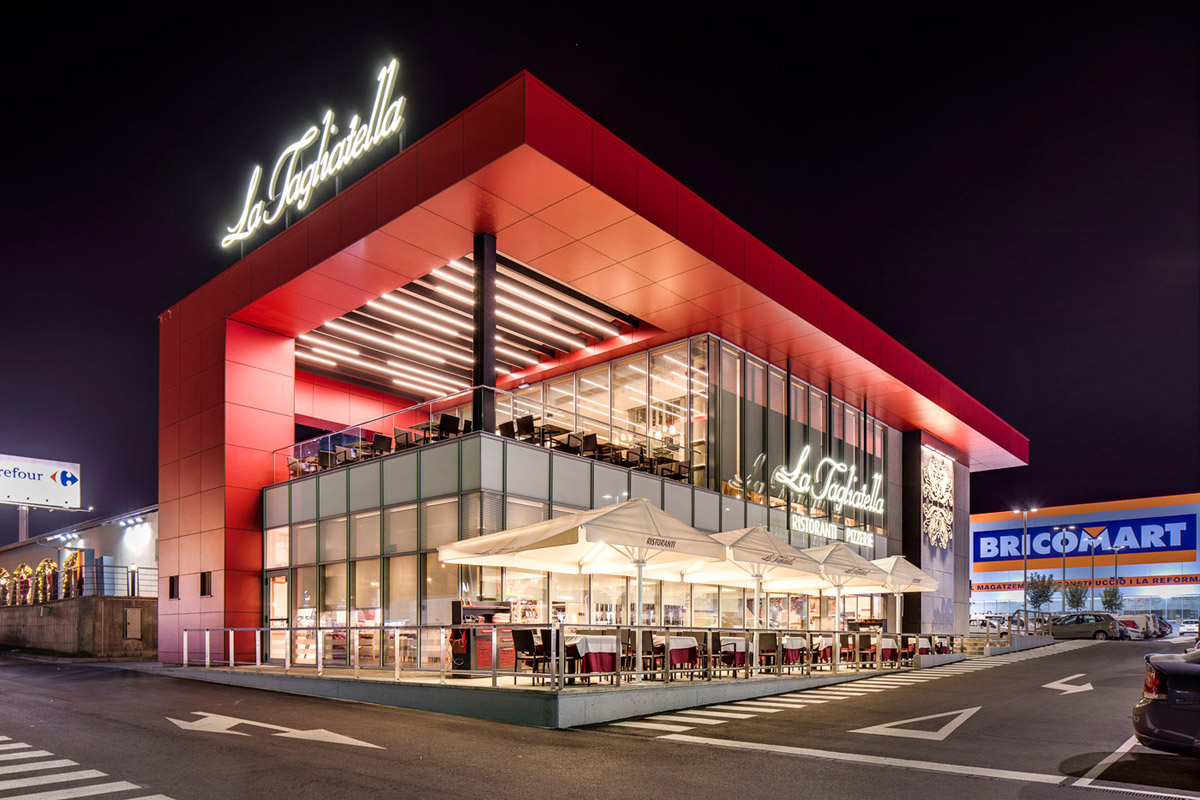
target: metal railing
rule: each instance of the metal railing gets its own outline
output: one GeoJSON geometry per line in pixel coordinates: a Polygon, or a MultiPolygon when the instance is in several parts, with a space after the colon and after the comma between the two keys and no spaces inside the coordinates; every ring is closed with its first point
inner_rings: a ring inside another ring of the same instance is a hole
{"type": "MultiPolygon", "coordinates": [[[[691,483],[693,470],[704,467],[703,452],[673,439],[651,436],[646,429],[629,428],[499,389],[479,387],[495,396],[497,429],[489,433],[645,471],[691,483]],[[522,430],[517,421],[531,417],[532,426],[522,430]],[[594,437],[594,449],[585,445],[590,438],[594,437]]],[[[463,430],[475,389],[467,389],[276,450],[274,456],[277,480],[292,479],[376,457],[475,432],[463,430]],[[441,426],[443,414],[456,418],[456,428],[452,431],[441,426]]]]}
{"type": "Polygon", "coordinates": [[[749,679],[758,676],[846,675],[864,671],[894,671],[919,666],[919,656],[964,653],[964,637],[957,635],[895,634],[876,631],[776,630],[745,628],[687,628],[664,626],[606,626],[601,629],[553,624],[474,623],[461,625],[237,628],[184,629],[182,665],[224,669],[281,667],[285,674],[311,669],[318,678],[330,671],[359,678],[366,673],[375,679],[436,678],[440,684],[456,678],[484,679],[493,687],[510,678],[517,687],[524,678],[527,688],[556,690],[604,679],[613,684],[691,680],[749,679]],[[580,655],[577,636],[604,636],[615,649],[607,660],[580,655]],[[516,649],[513,631],[532,631],[536,650],[516,649]]]}

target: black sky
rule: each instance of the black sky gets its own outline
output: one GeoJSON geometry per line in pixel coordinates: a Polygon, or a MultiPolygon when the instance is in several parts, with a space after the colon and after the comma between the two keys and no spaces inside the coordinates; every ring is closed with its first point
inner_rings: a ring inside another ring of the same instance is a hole
{"type": "MultiPolygon", "coordinates": [[[[6,42],[1,204],[4,389],[0,393],[0,452],[82,462],[86,503],[105,516],[156,502],[156,315],[233,262],[216,244],[223,226],[233,222],[251,165],[270,159],[327,108],[358,110],[381,61],[398,56],[411,142],[524,67],[875,322],[1032,439],[1032,465],[972,477],[974,511],[1200,491],[1200,56],[1195,2],[913,6],[881,16],[875,5],[848,6],[844,12],[756,14],[729,5],[715,18],[694,5],[665,12],[612,4],[587,17],[525,4],[178,6],[178,22],[105,8],[34,21],[6,42]]],[[[63,513],[34,512],[35,532],[77,522],[63,513]]],[[[0,543],[15,539],[15,510],[0,509],[0,543]]]]}

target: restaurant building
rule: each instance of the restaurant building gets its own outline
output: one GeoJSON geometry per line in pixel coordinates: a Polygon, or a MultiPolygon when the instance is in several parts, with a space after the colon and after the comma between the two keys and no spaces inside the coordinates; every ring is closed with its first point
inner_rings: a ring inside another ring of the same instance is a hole
{"type": "MultiPolygon", "coordinates": [[[[1200,517],[1200,493],[1044,508],[1029,513],[1026,527],[1020,514],[1011,511],[971,515],[971,613],[1008,613],[1020,607],[1025,574],[1049,575],[1055,581],[1087,588],[1087,609],[1103,610],[1102,593],[1111,585],[1120,588],[1123,613],[1153,613],[1177,624],[1179,620],[1200,618],[1200,564],[1197,560],[1197,530],[1200,517]],[[1023,533],[1026,537],[1028,556],[1021,546],[1023,533]]],[[[1046,610],[1059,613],[1065,608],[1061,590],[1051,598],[1046,610]]]]}
{"type": "MultiPolygon", "coordinates": [[[[332,113],[280,158],[268,190],[258,169],[225,243],[244,249],[240,261],[160,315],[159,657],[180,662],[185,628],[451,624],[455,601],[509,601],[514,622],[630,623],[628,577],[442,565],[437,546],[639,496],[704,532],[758,525],[801,548],[842,540],[870,559],[901,554],[939,580],[939,588],[904,604],[904,630],[963,634],[968,619],[967,535],[970,473],[1027,464],[1028,439],[846,304],[528,73],[520,73],[452,119],[352,181],[347,153],[379,147],[404,124],[394,65],[381,71],[372,113],[332,148],[332,113]]],[[[748,614],[779,627],[832,625],[833,601],[819,596],[769,595],[757,610],[745,589],[664,582],[647,583],[643,623],[698,626],[749,624],[748,614]]],[[[895,619],[890,597],[845,597],[846,620],[895,619]]]]}

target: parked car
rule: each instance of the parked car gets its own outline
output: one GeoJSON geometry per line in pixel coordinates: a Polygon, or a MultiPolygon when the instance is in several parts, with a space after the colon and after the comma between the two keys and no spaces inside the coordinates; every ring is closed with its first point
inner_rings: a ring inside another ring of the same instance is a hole
{"type": "Polygon", "coordinates": [[[1169,636],[1173,635],[1173,628],[1172,624],[1163,618],[1156,615],[1152,615],[1160,631],[1160,636],[1169,636]]]}
{"type": "Polygon", "coordinates": [[[1138,742],[1147,747],[1200,758],[1200,649],[1183,654],[1149,654],[1145,656],[1146,666],[1142,698],[1135,706],[1133,712],[1133,726],[1138,742]]]}
{"type": "Polygon", "coordinates": [[[1122,638],[1134,640],[1141,640],[1146,638],[1143,633],[1138,627],[1134,620],[1117,617],[1118,622],[1121,627],[1122,638]]]}
{"type": "Polygon", "coordinates": [[[1133,620],[1145,639],[1154,638],[1158,629],[1153,625],[1149,614],[1127,614],[1116,617],[1120,620],[1133,620]]]}
{"type": "Polygon", "coordinates": [[[1001,635],[1007,632],[1007,626],[998,619],[985,617],[975,617],[970,619],[969,624],[969,633],[979,635],[989,634],[993,636],[1001,635]]]}
{"type": "Polygon", "coordinates": [[[1066,615],[1051,625],[1051,635],[1055,638],[1090,638],[1100,640],[1119,638],[1118,623],[1115,617],[1110,614],[1097,612],[1088,612],[1066,615]]]}
{"type": "Polygon", "coordinates": [[[1194,619],[1183,619],[1180,621],[1179,632],[1180,635],[1200,635],[1200,620],[1194,619]]]}

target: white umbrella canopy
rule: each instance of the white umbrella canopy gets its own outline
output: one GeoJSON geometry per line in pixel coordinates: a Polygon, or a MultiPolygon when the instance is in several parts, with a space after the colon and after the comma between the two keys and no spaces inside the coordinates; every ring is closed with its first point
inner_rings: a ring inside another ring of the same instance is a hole
{"type": "Polygon", "coordinates": [[[751,527],[713,534],[709,536],[724,545],[724,558],[718,561],[696,562],[677,572],[670,572],[657,565],[649,567],[652,577],[670,580],[680,580],[693,583],[707,583],[731,586],[753,587],[755,591],[755,622],[757,626],[763,580],[767,578],[819,579],[817,562],[804,552],[786,543],[762,526],[751,527]]]}
{"type": "Polygon", "coordinates": [[[514,529],[439,546],[439,559],[444,563],[512,567],[543,571],[582,574],[631,574],[637,566],[652,563],[656,569],[671,568],[680,571],[699,562],[722,559],[725,547],[708,535],[680,521],[640,497],[623,503],[568,515],[514,529]]]}
{"type": "MultiPolygon", "coordinates": [[[[901,625],[903,614],[903,594],[909,592],[921,592],[936,591],[939,585],[937,580],[914,565],[903,556],[892,556],[871,561],[887,573],[883,588],[895,595],[897,603],[897,630],[902,632],[901,625]]],[[[852,588],[845,589],[846,594],[873,592],[868,588],[852,588]]]]}
{"type": "Polygon", "coordinates": [[[790,591],[832,588],[836,590],[836,621],[839,629],[841,625],[841,594],[846,587],[863,587],[870,591],[883,591],[887,574],[883,569],[859,555],[842,542],[835,542],[828,545],[805,549],[804,553],[814,559],[818,567],[818,579],[792,579],[772,580],[763,584],[770,590],[790,591]]]}

